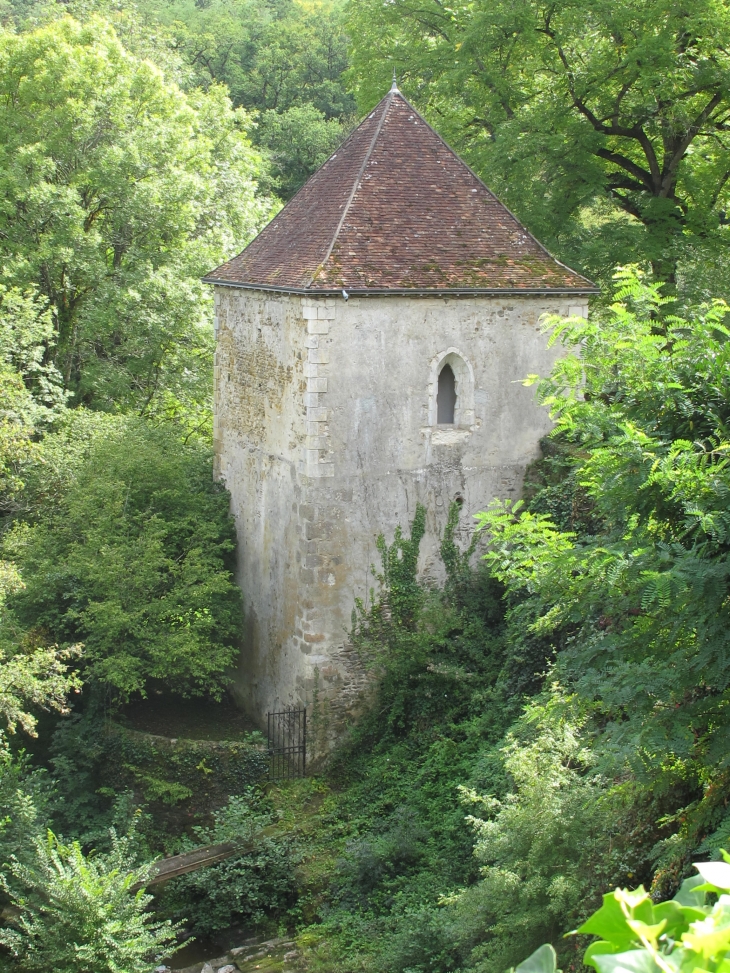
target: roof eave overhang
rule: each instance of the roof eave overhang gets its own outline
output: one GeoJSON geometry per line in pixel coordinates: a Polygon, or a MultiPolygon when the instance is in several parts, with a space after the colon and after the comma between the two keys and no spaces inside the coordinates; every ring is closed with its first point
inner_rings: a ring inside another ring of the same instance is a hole
{"type": "Polygon", "coordinates": [[[476,296],[594,296],[600,294],[600,289],[595,286],[568,288],[511,288],[507,287],[493,288],[474,288],[462,287],[440,288],[372,288],[366,289],[344,288],[300,288],[239,282],[207,276],[201,279],[205,284],[252,290],[315,297],[341,297],[344,289],[349,297],[402,296],[447,297],[476,296]]]}

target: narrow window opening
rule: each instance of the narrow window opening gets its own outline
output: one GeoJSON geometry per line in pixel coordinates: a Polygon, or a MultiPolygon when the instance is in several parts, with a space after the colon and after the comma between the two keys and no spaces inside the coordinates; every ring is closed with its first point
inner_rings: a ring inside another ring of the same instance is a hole
{"type": "Polygon", "coordinates": [[[456,397],[455,378],[454,373],[450,365],[446,364],[439,373],[438,380],[437,407],[437,424],[454,424],[455,414],[456,397]]]}

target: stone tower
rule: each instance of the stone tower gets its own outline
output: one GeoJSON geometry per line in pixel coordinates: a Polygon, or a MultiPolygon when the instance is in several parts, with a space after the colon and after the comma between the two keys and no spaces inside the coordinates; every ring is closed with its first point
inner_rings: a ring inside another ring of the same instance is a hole
{"type": "Polygon", "coordinates": [[[268,709],[319,702],[326,712],[332,736],[353,711],[365,679],[346,642],[355,597],[367,595],[379,532],[390,540],[397,524],[406,530],[419,501],[427,507],[427,532],[421,547],[421,568],[427,572],[434,564],[450,501],[462,497],[465,521],[496,497],[515,497],[551,421],[520,381],[529,373],[548,373],[556,354],[538,328],[544,313],[587,314],[587,299],[596,286],[552,257],[451,150],[395,87],[248,247],[205,279],[216,287],[215,468],[230,491],[239,540],[238,579],[244,595],[247,628],[234,691],[245,708],[262,723],[268,709]]]}

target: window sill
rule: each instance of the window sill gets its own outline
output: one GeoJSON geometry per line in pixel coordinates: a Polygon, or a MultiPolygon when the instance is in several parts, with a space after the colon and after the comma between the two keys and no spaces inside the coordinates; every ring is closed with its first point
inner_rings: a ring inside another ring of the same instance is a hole
{"type": "Polygon", "coordinates": [[[429,428],[431,441],[434,445],[454,445],[467,440],[471,434],[472,430],[471,427],[467,427],[443,424],[434,426],[429,428]]]}

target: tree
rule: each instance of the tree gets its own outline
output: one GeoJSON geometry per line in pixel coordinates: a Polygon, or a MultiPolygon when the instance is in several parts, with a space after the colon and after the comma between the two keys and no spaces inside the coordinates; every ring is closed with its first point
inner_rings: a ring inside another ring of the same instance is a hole
{"type": "Polygon", "coordinates": [[[3,883],[19,913],[13,927],[0,928],[0,941],[26,971],[44,971],[52,969],[61,973],[150,973],[174,942],[176,927],[169,922],[156,920],[147,908],[153,898],[137,888],[148,878],[149,866],[137,864],[129,838],[112,835],[112,848],[108,853],[85,856],[78,842],[66,844],[50,832],[46,838],[37,838],[35,845],[35,860],[28,865],[12,859],[3,883]]]}
{"type": "Polygon", "coordinates": [[[311,104],[328,119],[350,114],[355,110],[354,99],[345,91],[342,76],[347,66],[347,39],[343,29],[340,2],[320,2],[305,5],[286,0],[210,0],[202,5],[190,0],[141,0],[140,9],[150,19],[168,25],[175,38],[176,45],[195,72],[195,81],[204,87],[218,83],[227,85],[234,103],[252,111],[285,111],[296,105],[311,104]]]}
{"type": "Polygon", "coordinates": [[[246,137],[247,117],[233,110],[222,87],[185,93],[156,67],[126,50],[107,22],[93,16],[83,25],[67,17],[25,34],[0,33],[0,253],[6,281],[21,288],[35,287],[51,309],[56,344],[48,352],[76,401],[109,411],[133,410],[143,415],[176,416],[187,410],[193,426],[206,421],[212,340],[209,324],[210,297],[198,278],[225,256],[237,252],[272,211],[272,202],[257,195],[255,183],[263,164],[246,137]]]}
{"type": "Polygon", "coordinates": [[[730,827],[725,801],[728,776],[725,762],[730,681],[726,660],[730,646],[730,560],[730,417],[728,305],[718,302],[685,319],[668,313],[672,302],[629,272],[622,275],[615,305],[601,318],[550,322],[569,348],[581,348],[581,357],[569,353],[539,385],[540,399],[551,408],[559,436],[568,446],[568,463],[593,512],[587,527],[558,525],[546,514],[499,502],[480,518],[492,545],[487,557],[497,578],[507,586],[513,639],[521,643],[538,633],[551,647],[557,678],[595,713],[602,764],[612,776],[629,772],[653,793],[674,791],[686,804],[679,833],[664,849],[665,882],[670,886],[695,850],[716,850],[730,827]]]}
{"type": "Polygon", "coordinates": [[[261,144],[266,147],[272,166],[272,172],[277,192],[285,199],[291,198],[313,172],[323,164],[344,138],[346,128],[336,119],[328,119],[311,104],[293,106],[283,112],[271,110],[263,113],[259,124],[261,144]]]}
{"type": "MultiPolygon", "coordinates": [[[[598,880],[615,873],[617,863],[627,860],[620,800],[609,789],[609,783],[594,771],[595,757],[583,732],[587,717],[579,715],[580,705],[555,693],[545,704],[533,702],[507,736],[502,752],[510,784],[508,796],[501,800],[461,787],[463,802],[473,810],[468,819],[476,834],[474,854],[482,864],[480,881],[460,894],[453,904],[453,935],[467,946],[479,944],[471,958],[480,973],[497,973],[513,967],[528,949],[550,939],[559,947],[562,929],[581,920],[598,880]]],[[[561,958],[569,959],[569,947],[563,945],[561,958]]]]}
{"type": "Polygon", "coordinates": [[[0,511],[8,513],[18,504],[23,488],[22,471],[35,452],[33,437],[47,428],[63,410],[66,398],[60,374],[53,364],[45,361],[48,350],[53,346],[53,322],[47,306],[32,290],[25,293],[16,288],[9,289],[0,285],[0,511]]]}
{"type": "Polygon", "coordinates": [[[140,419],[108,417],[76,409],[55,434],[46,436],[42,446],[43,463],[36,466],[26,482],[35,524],[17,524],[4,538],[4,554],[19,567],[25,584],[8,598],[6,624],[14,626],[23,638],[59,645],[63,650],[83,642],[82,672],[85,680],[100,684],[122,698],[145,692],[152,682],[184,695],[220,695],[228,680],[227,668],[235,662],[242,623],[241,596],[233,580],[235,538],[226,491],[212,481],[210,455],[197,441],[184,447],[175,428],[151,427],[140,419]]]}
{"type": "Polygon", "coordinates": [[[361,107],[369,107],[384,91],[390,69],[396,66],[405,88],[537,235],[561,256],[603,279],[617,263],[648,260],[659,278],[671,282],[692,275],[700,253],[726,262],[728,237],[724,214],[730,197],[728,154],[730,131],[730,15],[724,3],[700,0],[678,5],[659,0],[634,0],[542,3],[537,0],[486,0],[447,6],[436,0],[366,0],[350,7],[353,67],[361,107]]]}
{"type": "Polygon", "coordinates": [[[141,8],[148,23],[163,24],[174,39],[175,48],[192,70],[193,82],[205,88],[218,82],[227,86],[234,104],[259,114],[260,124],[252,130],[251,137],[273,160],[276,193],[289,199],[343,139],[355,113],[355,101],[345,88],[343,75],[347,65],[347,44],[340,3],[320,2],[305,5],[285,0],[211,0],[203,5],[189,0],[143,0],[141,8]]]}
{"type": "MultiPolygon", "coordinates": [[[[0,288],[0,512],[7,515],[23,509],[24,479],[29,468],[38,458],[37,434],[63,413],[66,396],[62,387],[61,377],[53,365],[44,361],[46,352],[52,344],[53,326],[49,312],[32,292],[22,293],[16,289],[0,288]]],[[[78,678],[69,671],[70,660],[79,653],[77,645],[61,650],[38,635],[31,637],[14,626],[6,607],[7,599],[23,588],[22,578],[13,562],[0,559],[0,714],[12,734],[19,725],[29,734],[35,735],[36,720],[28,707],[66,711],[67,694],[79,687],[78,678]]]]}

